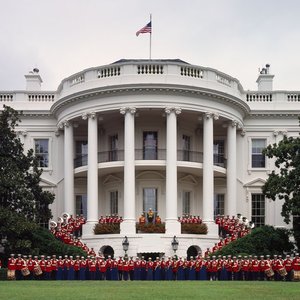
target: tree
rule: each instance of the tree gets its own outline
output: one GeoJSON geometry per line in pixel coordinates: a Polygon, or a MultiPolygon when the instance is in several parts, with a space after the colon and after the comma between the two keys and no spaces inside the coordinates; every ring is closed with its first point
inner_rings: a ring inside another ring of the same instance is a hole
{"type": "MultiPolygon", "coordinates": [[[[42,170],[38,168],[38,162],[34,155],[32,148],[25,155],[23,145],[17,135],[15,129],[19,125],[21,113],[20,113],[10,107],[4,105],[3,110],[0,114],[0,209],[1,213],[15,220],[15,225],[10,229],[15,230],[16,237],[18,234],[17,230],[31,230],[31,222],[38,224],[43,223],[47,223],[52,216],[48,206],[54,201],[54,195],[47,191],[43,191],[39,184],[42,170]],[[29,222],[23,222],[24,219],[29,222]],[[11,211],[13,214],[9,214],[11,211]]],[[[9,242],[8,238],[13,239],[13,233],[5,234],[6,230],[6,224],[1,222],[0,231],[0,244],[4,241],[9,242]]]]}
{"type": "Polygon", "coordinates": [[[284,200],[281,214],[284,218],[284,220],[288,225],[292,219],[293,229],[293,233],[297,247],[300,249],[300,137],[285,137],[277,144],[270,145],[262,152],[269,158],[275,158],[275,163],[276,169],[272,171],[262,189],[263,193],[266,197],[275,201],[277,199],[284,200]]]}

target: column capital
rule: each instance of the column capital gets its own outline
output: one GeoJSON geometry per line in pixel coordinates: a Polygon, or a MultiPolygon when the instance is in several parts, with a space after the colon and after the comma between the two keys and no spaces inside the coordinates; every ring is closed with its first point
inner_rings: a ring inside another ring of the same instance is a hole
{"type": "Polygon", "coordinates": [[[177,115],[181,114],[182,110],[180,107],[166,107],[164,110],[166,114],[171,114],[173,112],[177,115]]]}
{"type": "Polygon", "coordinates": [[[82,117],[83,120],[87,120],[88,118],[95,119],[97,116],[96,112],[92,111],[93,112],[88,112],[82,113],[81,117],[82,117]]]}
{"type": "Polygon", "coordinates": [[[213,118],[214,120],[218,120],[219,119],[219,115],[218,113],[210,112],[205,112],[204,115],[206,119],[213,118]]]}
{"type": "Polygon", "coordinates": [[[124,107],[120,108],[120,114],[125,115],[127,112],[131,114],[135,114],[136,112],[136,108],[134,107],[124,107]]]}
{"type": "Polygon", "coordinates": [[[82,113],[81,117],[82,117],[83,120],[87,120],[88,118],[88,114],[86,113],[82,113]]]}
{"type": "Polygon", "coordinates": [[[55,136],[58,137],[60,136],[60,128],[58,127],[55,131],[55,136]]]}
{"type": "Polygon", "coordinates": [[[57,127],[59,128],[57,129],[63,129],[67,127],[67,128],[71,126],[72,126],[71,120],[70,122],[67,118],[67,120],[60,122],[57,127]]]}

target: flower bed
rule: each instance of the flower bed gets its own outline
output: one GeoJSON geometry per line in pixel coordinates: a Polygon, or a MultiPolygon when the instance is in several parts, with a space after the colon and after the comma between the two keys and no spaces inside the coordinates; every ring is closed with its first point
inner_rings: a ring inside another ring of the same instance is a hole
{"type": "Polygon", "coordinates": [[[120,234],[120,223],[113,223],[109,224],[105,223],[107,224],[96,224],[94,228],[94,233],[97,234],[120,234]]]}
{"type": "Polygon", "coordinates": [[[208,230],[208,229],[206,224],[202,223],[203,224],[181,224],[181,233],[184,234],[207,234],[208,230]]]}
{"type": "Polygon", "coordinates": [[[157,224],[149,223],[145,224],[141,224],[137,223],[136,225],[136,229],[137,233],[165,233],[165,223],[157,224]]]}

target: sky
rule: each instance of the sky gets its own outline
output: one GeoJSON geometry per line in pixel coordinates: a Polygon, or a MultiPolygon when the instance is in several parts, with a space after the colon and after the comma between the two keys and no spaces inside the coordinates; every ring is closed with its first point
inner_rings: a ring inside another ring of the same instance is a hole
{"type": "Polygon", "coordinates": [[[149,22],[150,12],[152,16],[152,59],[180,59],[192,64],[216,69],[238,79],[245,90],[257,90],[258,69],[270,64],[270,72],[275,75],[273,88],[277,90],[300,90],[300,1],[295,0],[149,0],[14,0],[0,0],[0,91],[25,90],[25,80],[24,75],[34,68],[38,68],[43,81],[42,90],[56,90],[60,82],[65,78],[84,69],[109,64],[120,59],[149,59],[149,34],[142,34],[137,37],[134,33],[149,22]]]}

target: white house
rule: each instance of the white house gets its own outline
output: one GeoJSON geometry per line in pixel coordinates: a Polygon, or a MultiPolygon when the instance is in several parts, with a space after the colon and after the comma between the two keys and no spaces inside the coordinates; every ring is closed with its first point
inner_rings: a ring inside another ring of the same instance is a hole
{"type": "Polygon", "coordinates": [[[282,203],[268,200],[261,193],[261,187],[274,166],[273,161],[264,157],[261,152],[266,145],[279,141],[284,136],[298,136],[298,118],[300,107],[300,91],[274,91],[272,87],[273,76],[269,71],[269,65],[262,69],[257,79],[258,91],[245,91],[238,80],[215,69],[192,65],[180,60],[121,60],[108,65],[86,69],[63,80],[56,91],[41,91],[42,80],[37,69],[25,76],[28,88],[24,91],[0,91],[1,110],[3,103],[23,112],[22,122],[18,128],[25,150],[33,147],[43,169],[42,186],[55,194],[55,201],[51,208],[55,219],[64,212],[87,215],[87,222],[83,231],[83,240],[97,251],[104,251],[107,246],[111,247],[116,255],[123,254],[122,241],[127,235],[129,243],[128,255],[134,255],[150,252],[169,255],[173,253],[171,243],[175,234],[179,242],[178,255],[185,255],[191,246],[198,251],[210,246],[218,239],[217,230],[214,220],[216,214],[235,215],[239,212],[257,225],[266,224],[285,227],[280,213],[282,203]],[[166,234],[136,234],[136,223],[142,212],[146,212],[151,207],[166,224],[166,234]],[[94,236],[93,228],[100,215],[122,214],[121,234],[94,236]],[[176,219],[183,214],[199,215],[208,226],[208,234],[204,236],[181,234],[180,224],[176,219]]]}

